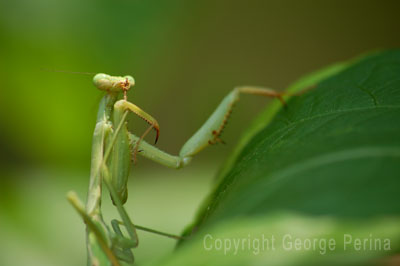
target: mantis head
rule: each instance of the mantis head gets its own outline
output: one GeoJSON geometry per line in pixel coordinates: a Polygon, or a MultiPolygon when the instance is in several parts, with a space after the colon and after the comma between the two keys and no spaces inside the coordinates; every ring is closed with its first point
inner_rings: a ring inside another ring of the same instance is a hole
{"type": "Polygon", "coordinates": [[[108,74],[99,73],[94,76],[93,81],[94,84],[98,89],[111,92],[121,92],[121,91],[125,93],[133,86],[134,86],[135,82],[133,77],[128,75],[126,76],[121,77],[106,75],[108,74]]]}

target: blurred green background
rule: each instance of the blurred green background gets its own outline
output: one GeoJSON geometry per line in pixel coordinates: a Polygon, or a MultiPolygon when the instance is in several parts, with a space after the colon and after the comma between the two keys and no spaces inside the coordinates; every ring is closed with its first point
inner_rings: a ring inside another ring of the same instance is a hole
{"type": "MultiPolygon", "coordinates": [[[[224,95],[237,85],[261,85],[281,89],[306,73],[337,61],[345,60],[368,51],[399,46],[400,42],[398,13],[400,6],[398,1],[203,1],[98,1],[2,0],[0,4],[0,116],[1,120],[0,147],[0,265],[81,265],[85,263],[84,225],[65,199],[65,193],[73,188],[85,199],[88,182],[91,142],[98,102],[102,93],[91,84],[92,76],[57,72],[51,70],[75,71],[135,76],[136,86],[129,93],[129,99],[153,115],[160,122],[161,134],[158,147],[172,153],[177,153],[182,145],[206,119],[224,95]]],[[[229,144],[211,147],[195,158],[192,166],[179,171],[168,169],[141,158],[132,171],[128,209],[136,223],[178,234],[191,221],[196,210],[212,184],[213,177],[240,136],[241,131],[265,104],[266,100],[248,96],[237,105],[223,138],[229,144]]],[[[141,244],[135,254],[139,265],[173,251],[174,241],[140,232],[141,244]]],[[[145,125],[140,119],[132,117],[129,127],[133,132],[143,132],[145,125]]],[[[117,216],[107,199],[105,203],[106,220],[117,216]]]]}

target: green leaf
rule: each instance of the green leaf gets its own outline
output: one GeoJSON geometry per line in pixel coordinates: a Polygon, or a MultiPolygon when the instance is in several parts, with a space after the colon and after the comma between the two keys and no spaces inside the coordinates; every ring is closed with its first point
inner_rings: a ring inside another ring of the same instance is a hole
{"type": "Polygon", "coordinates": [[[397,198],[397,185],[400,175],[400,51],[392,51],[370,56],[334,76],[320,82],[315,89],[302,96],[291,98],[287,110],[281,109],[270,124],[254,135],[237,158],[235,164],[223,178],[209,202],[206,211],[198,220],[197,225],[244,214],[249,215],[263,214],[275,210],[292,210],[315,214],[326,214],[353,217],[366,217],[381,214],[400,214],[400,204],[396,204],[397,198]]]}
{"type": "Polygon", "coordinates": [[[273,215],[264,216],[235,218],[221,223],[196,236],[181,247],[171,256],[156,264],[165,266],[190,265],[272,265],[276,266],[299,265],[366,265],[367,261],[381,265],[384,261],[389,262],[391,258],[381,258],[385,255],[394,254],[399,251],[400,241],[400,219],[375,219],[368,222],[341,220],[330,217],[307,217],[289,213],[278,213],[273,215]]]}
{"type": "MultiPolygon", "coordinates": [[[[219,181],[203,206],[193,226],[193,239],[183,242],[177,253],[168,260],[175,265],[187,265],[193,262],[210,265],[232,264],[241,265],[253,264],[288,265],[302,265],[306,262],[332,262],[329,256],[321,256],[311,253],[299,260],[295,252],[269,252],[255,259],[248,251],[235,259],[231,255],[204,253],[203,238],[208,232],[221,233],[226,237],[242,236],[249,232],[257,234],[274,232],[279,233],[292,232],[294,228],[312,236],[330,235],[341,236],[346,232],[365,238],[373,232],[391,237],[395,244],[390,250],[399,251],[399,229],[384,231],[392,226],[381,220],[388,216],[400,218],[400,206],[398,202],[400,182],[400,50],[394,50],[375,54],[343,64],[339,64],[311,75],[292,86],[288,91],[295,91],[313,84],[315,88],[300,96],[294,96],[288,102],[288,108],[284,109],[275,104],[263,113],[240,142],[238,148],[222,169],[219,181]],[[296,213],[301,216],[280,216],[282,212],[296,213]]],[[[388,252],[364,251],[364,258],[342,250],[334,253],[333,258],[355,265],[388,252]]]]}

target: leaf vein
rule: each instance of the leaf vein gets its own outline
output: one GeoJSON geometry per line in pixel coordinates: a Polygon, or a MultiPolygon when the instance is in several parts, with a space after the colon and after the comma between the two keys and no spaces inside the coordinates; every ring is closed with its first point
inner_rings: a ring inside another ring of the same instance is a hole
{"type": "MultiPolygon", "coordinates": [[[[292,122],[291,124],[283,127],[279,129],[274,132],[268,137],[261,141],[257,146],[262,145],[267,141],[279,134],[285,135],[287,133],[281,133],[288,129],[294,127],[294,126],[304,122],[309,121],[320,118],[329,116],[342,114],[350,112],[359,111],[364,111],[376,109],[400,109],[400,106],[394,105],[379,105],[381,106],[366,107],[358,108],[354,108],[342,110],[337,110],[332,112],[328,112],[321,114],[316,115],[301,119],[297,121],[292,122]]],[[[284,136],[280,136],[281,139],[284,136]]]]}

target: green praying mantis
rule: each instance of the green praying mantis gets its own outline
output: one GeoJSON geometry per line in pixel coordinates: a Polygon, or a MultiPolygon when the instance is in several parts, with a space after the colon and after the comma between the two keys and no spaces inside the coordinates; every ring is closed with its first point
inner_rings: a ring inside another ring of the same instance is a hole
{"type": "Polygon", "coordinates": [[[135,161],[138,154],[168,167],[175,168],[182,168],[190,163],[193,156],[208,146],[221,141],[220,136],[235,104],[239,99],[240,94],[251,94],[277,98],[285,105],[283,94],[267,88],[246,86],[234,88],[223,100],[203,125],[183,146],[178,155],[172,155],[163,151],[143,140],[146,135],[152,130],[156,130],[156,143],[160,133],[160,128],[157,120],[137,106],[127,100],[127,93],[135,84],[134,78],[130,76],[121,77],[104,74],[96,74],[93,79],[94,85],[105,93],[100,103],[93,137],[92,148],[90,178],[87,202],[83,204],[74,191],[68,193],[67,198],[83,219],[86,225],[86,236],[88,259],[88,265],[132,265],[134,261],[132,249],[138,246],[139,242],[136,229],[143,230],[177,239],[180,237],[133,224],[123,205],[128,198],[127,183],[130,170],[131,160],[135,161]],[[111,220],[112,231],[104,221],[101,210],[101,199],[103,182],[109,191],[113,203],[117,208],[121,221],[111,220]],[[130,111],[144,120],[151,126],[139,137],[128,131],[126,123],[127,116],[130,111]],[[128,235],[127,237],[123,234],[120,226],[124,226],[128,235]]]}

